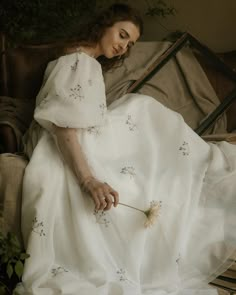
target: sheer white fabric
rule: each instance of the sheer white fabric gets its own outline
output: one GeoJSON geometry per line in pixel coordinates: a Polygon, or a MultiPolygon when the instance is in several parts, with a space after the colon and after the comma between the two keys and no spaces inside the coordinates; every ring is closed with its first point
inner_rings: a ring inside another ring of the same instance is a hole
{"type": "MultiPolygon", "coordinates": [[[[56,93],[55,83],[61,86],[60,99],[48,93],[47,108],[40,108],[40,98],[34,117],[49,131],[51,122],[62,126],[78,127],[78,138],[95,176],[99,179],[108,183],[119,192],[121,202],[145,210],[149,208],[151,202],[155,201],[162,206],[155,225],[149,229],[144,229],[145,215],[138,211],[120,205],[105,212],[95,212],[92,200],[82,191],[69,168],[62,160],[52,135],[47,130],[43,131],[25,173],[23,189],[22,228],[27,251],[32,256],[26,261],[22,284],[17,287],[17,294],[32,295],[53,295],[60,294],[83,295],[210,295],[218,293],[206,284],[228,266],[236,245],[235,237],[236,187],[236,146],[223,142],[219,144],[207,144],[186,125],[181,116],[165,107],[152,98],[144,95],[130,94],[122,97],[107,108],[105,124],[101,115],[98,119],[99,107],[86,107],[86,115],[81,115],[86,100],[77,100],[76,111],[74,98],[63,97],[65,84],[82,79],[75,73],[76,78],[65,78],[72,73],[69,69],[72,64],[63,60],[73,60],[78,55],[71,55],[60,59],[50,74],[39,96],[43,97],[42,91],[49,89],[56,93]],[[55,75],[64,79],[59,79],[54,80],[55,75]]],[[[101,85],[97,89],[103,89],[103,79],[96,60],[83,54],[79,58],[79,64],[87,64],[83,73],[84,82],[90,79],[101,85]]],[[[105,95],[96,90],[89,99],[98,105],[105,95]]],[[[86,89],[83,83],[84,94],[86,89]]]]}
{"type": "Polygon", "coordinates": [[[106,115],[106,103],[105,88],[102,76],[102,71],[98,61],[82,52],[77,52],[60,58],[56,61],[49,63],[45,73],[45,82],[36,99],[36,108],[34,117],[37,122],[45,128],[52,131],[52,123],[53,123],[61,127],[80,128],[84,128],[96,125],[100,125],[104,124],[106,115]]]}

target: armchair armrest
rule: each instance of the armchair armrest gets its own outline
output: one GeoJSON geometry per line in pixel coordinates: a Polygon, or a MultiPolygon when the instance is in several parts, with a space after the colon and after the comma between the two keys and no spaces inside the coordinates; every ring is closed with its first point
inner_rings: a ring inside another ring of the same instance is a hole
{"type": "Polygon", "coordinates": [[[225,133],[223,134],[215,134],[203,135],[202,138],[203,139],[206,141],[211,141],[215,142],[220,141],[224,141],[234,144],[236,144],[236,133],[225,133]]]}
{"type": "Polygon", "coordinates": [[[15,133],[12,127],[8,125],[4,124],[0,124],[0,153],[15,153],[17,150],[17,142],[15,133]]]}

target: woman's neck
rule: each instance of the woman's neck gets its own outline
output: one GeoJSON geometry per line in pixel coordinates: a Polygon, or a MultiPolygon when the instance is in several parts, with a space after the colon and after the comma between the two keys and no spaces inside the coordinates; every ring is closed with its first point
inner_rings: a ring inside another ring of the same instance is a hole
{"type": "Polygon", "coordinates": [[[91,56],[92,57],[97,58],[101,55],[99,50],[98,46],[93,46],[95,47],[82,45],[80,46],[78,46],[81,50],[82,51],[91,56]]]}
{"type": "Polygon", "coordinates": [[[81,44],[75,44],[77,45],[70,46],[65,48],[66,55],[67,54],[69,54],[77,52],[79,50],[94,58],[98,58],[101,55],[98,46],[94,46],[81,44]]]}

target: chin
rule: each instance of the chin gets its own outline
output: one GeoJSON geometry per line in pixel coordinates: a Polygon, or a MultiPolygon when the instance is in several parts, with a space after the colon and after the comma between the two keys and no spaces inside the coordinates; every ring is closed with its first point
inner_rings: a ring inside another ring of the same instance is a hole
{"type": "Polygon", "coordinates": [[[114,58],[116,56],[113,51],[114,50],[108,50],[104,52],[104,56],[109,59],[114,58]]]}
{"type": "Polygon", "coordinates": [[[116,56],[113,54],[104,54],[104,55],[107,59],[111,59],[116,56]]]}

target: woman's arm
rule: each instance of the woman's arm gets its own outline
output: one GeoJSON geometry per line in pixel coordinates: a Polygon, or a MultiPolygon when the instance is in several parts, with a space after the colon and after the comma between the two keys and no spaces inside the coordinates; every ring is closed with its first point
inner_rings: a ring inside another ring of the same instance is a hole
{"type": "Polygon", "coordinates": [[[111,208],[112,204],[116,207],[118,203],[119,199],[118,193],[106,183],[101,182],[94,178],[82,150],[76,134],[76,129],[68,128],[64,128],[54,125],[54,132],[56,136],[57,140],[58,147],[60,150],[64,159],[73,172],[76,178],[84,191],[88,192],[94,201],[96,210],[107,210],[111,208]]]}

